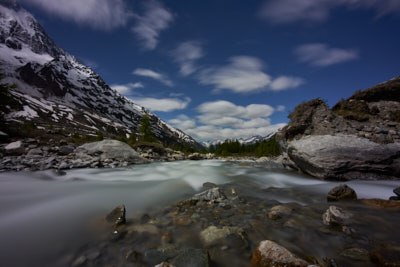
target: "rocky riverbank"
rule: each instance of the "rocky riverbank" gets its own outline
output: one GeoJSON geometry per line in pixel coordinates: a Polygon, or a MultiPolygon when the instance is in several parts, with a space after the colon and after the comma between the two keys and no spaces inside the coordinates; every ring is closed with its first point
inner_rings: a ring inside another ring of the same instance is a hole
{"type": "Polygon", "coordinates": [[[122,205],[117,207],[103,219],[92,224],[91,229],[101,236],[100,240],[84,246],[74,255],[67,255],[64,259],[66,265],[79,266],[256,266],[400,266],[399,247],[400,234],[397,230],[397,226],[400,222],[397,214],[400,210],[400,202],[395,200],[357,199],[357,193],[346,185],[337,186],[329,192],[326,202],[303,206],[296,203],[281,203],[256,197],[259,194],[268,194],[270,189],[259,190],[250,195],[229,184],[219,185],[205,182],[203,191],[175,204],[130,217],[129,208],[122,205]]]}
{"type": "Polygon", "coordinates": [[[284,155],[284,165],[321,179],[345,180],[362,179],[400,179],[400,76],[387,82],[375,86],[363,91],[357,92],[347,100],[342,100],[330,109],[328,105],[321,99],[316,99],[300,104],[289,116],[291,122],[277,134],[276,138],[284,155]]]}
{"type": "Polygon", "coordinates": [[[31,171],[51,169],[59,170],[77,168],[109,168],[126,167],[133,164],[139,164],[157,161],[194,160],[209,159],[214,158],[214,154],[203,154],[195,153],[186,155],[182,152],[166,148],[162,152],[151,149],[139,149],[135,150],[125,143],[115,140],[105,140],[97,142],[87,143],[77,147],[76,145],[63,140],[56,142],[53,140],[43,143],[38,139],[29,138],[1,145],[0,150],[2,157],[0,161],[0,171],[31,171]]]}

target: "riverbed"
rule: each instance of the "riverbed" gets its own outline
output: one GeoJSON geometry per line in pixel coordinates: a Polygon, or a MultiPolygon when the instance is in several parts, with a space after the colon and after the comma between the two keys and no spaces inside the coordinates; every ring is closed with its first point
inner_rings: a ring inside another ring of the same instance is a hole
{"type": "MultiPolygon", "coordinates": [[[[0,173],[0,266],[63,266],[77,249],[92,241],[93,237],[87,232],[87,227],[93,221],[104,216],[117,205],[125,204],[127,211],[127,217],[139,217],[144,214],[187,198],[203,190],[202,186],[205,181],[221,185],[226,184],[237,188],[242,196],[263,200],[276,200],[282,203],[296,203],[303,206],[325,203],[327,192],[339,183],[318,180],[308,176],[281,169],[273,169],[250,162],[234,162],[219,160],[204,160],[154,163],[118,169],[80,169],[68,170],[61,174],[52,170],[36,172],[0,173]]],[[[355,190],[359,198],[378,198],[387,199],[393,195],[392,190],[400,185],[399,181],[353,181],[346,183],[355,190]]]]}

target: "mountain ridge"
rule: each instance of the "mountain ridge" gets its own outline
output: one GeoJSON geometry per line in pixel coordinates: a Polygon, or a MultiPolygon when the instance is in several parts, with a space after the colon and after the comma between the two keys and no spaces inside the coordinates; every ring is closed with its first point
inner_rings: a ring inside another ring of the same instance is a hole
{"type": "Polygon", "coordinates": [[[127,136],[138,131],[139,124],[144,114],[148,114],[153,134],[164,143],[169,145],[201,147],[193,138],[163,121],[154,114],[123,96],[106,84],[97,73],[77,60],[77,59],[55,44],[42,27],[30,13],[17,5],[15,1],[3,0],[0,3],[0,57],[1,69],[5,76],[3,82],[17,85],[9,93],[21,106],[21,110],[13,110],[9,108],[3,111],[3,115],[7,123],[17,123],[32,122],[44,128],[54,125],[60,125],[72,132],[76,131],[85,134],[93,134],[98,131],[107,132],[115,136],[127,136]]]}

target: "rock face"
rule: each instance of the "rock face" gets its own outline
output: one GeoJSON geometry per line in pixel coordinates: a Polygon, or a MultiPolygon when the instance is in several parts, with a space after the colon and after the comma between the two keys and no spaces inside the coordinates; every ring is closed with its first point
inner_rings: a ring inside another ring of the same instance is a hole
{"type": "Polygon", "coordinates": [[[327,200],[330,201],[349,200],[355,200],[357,199],[357,195],[355,191],[350,187],[345,184],[341,184],[341,185],[335,187],[331,189],[328,193],[327,200]]]}
{"type": "Polygon", "coordinates": [[[74,153],[79,153],[86,154],[92,156],[99,156],[101,160],[112,159],[121,161],[125,161],[131,163],[143,163],[148,161],[143,158],[133,149],[125,143],[121,142],[117,140],[104,140],[98,142],[88,143],[81,146],[76,149],[74,153]]]}
{"type": "Polygon", "coordinates": [[[276,138],[284,155],[283,165],[300,170],[315,177],[323,179],[348,180],[357,179],[389,179],[400,178],[400,97],[398,97],[400,90],[400,76],[389,81],[355,94],[347,100],[342,100],[331,109],[322,99],[315,99],[301,104],[288,116],[292,121],[277,134],[276,138]]]}
{"type": "Polygon", "coordinates": [[[279,245],[274,242],[269,240],[265,240],[260,243],[254,252],[252,259],[251,266],[255,267],[258,266],[262,267],[273,266],[302,267],[308,266],[307,262],[297,257],[285,248],[279,245]]]}

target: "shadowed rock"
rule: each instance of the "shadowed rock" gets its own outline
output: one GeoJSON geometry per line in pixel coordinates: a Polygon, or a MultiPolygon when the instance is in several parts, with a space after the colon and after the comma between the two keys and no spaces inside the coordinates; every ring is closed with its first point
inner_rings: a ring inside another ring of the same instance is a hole
{"type": "Polygon", "coordinates": [[[355,191],[350,187],[345,184],[341,184],[341,185],[335,187],[331,189],[328,193],[327,199],[330,203],[331,202],[342,200],[357,200],[357,195],[355,191]]]}

